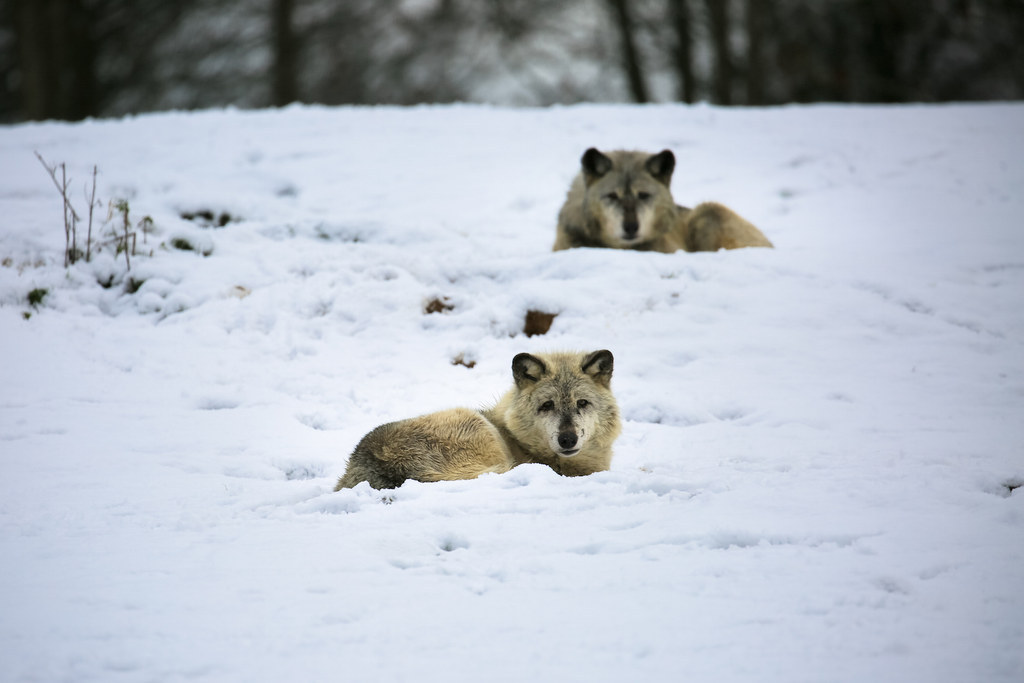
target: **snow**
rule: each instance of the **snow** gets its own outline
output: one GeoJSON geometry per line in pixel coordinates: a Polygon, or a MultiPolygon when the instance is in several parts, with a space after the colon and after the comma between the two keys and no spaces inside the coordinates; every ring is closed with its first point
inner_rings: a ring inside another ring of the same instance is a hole
{"type": "Polygon", "coordinates": [[[0,127],[0,679],[7,681],[148,681],[415,680],[1018,681],[1024,679],[1024,493],[1024,200],[1024,104],[894,107],[821,106],[750,109],[673,106],[326,108],[157,114],[125,119],[0,127]],[[610,471],[571,480],[535,464],[474,480],[331,492],[356,441],[376,424],[450,407],[487,405],[511,385],[510,361],[515,352],[611,348],[624,427],[610,471]],[[777,249],[669,255],[591,249],[551,253],[555,217],[584,148],[675,150],[674,194],[681,203],[722,200],[761,227],[777,249]],[[147,214],[156,225],[127,270],[110,248],[65,270],[61,201],[32,151],[68,166],[77,209],[93,164],[99,165],[98,197],[129,199],[133,224],[147,214]],[[521,328],[528,309],[558,314],[548,334],[526,338],[521,328]],[[220,229],[180,217],[200,210],[232,219],[220,229]],[[26,298],[35,288],[48,293],[36,308],[26,298]],[[170,248],[174,239],[188,239],[195,251],[170,248]],[[452,310],[424,313],[435,298],[452,310]]]}

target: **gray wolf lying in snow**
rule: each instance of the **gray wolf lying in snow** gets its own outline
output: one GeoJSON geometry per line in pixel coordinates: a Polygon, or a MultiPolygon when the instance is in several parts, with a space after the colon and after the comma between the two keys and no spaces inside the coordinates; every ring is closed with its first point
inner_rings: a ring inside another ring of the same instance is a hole
{"type": "Polygon", "coordinates": [[[621,431],[619,411],[610,387],[614,356],[606,349],[587,353],[563,352],[533,355],[521,352],[512,359],[513,386],[494,407],[481,410],[455,408],[382,425],[365,435],[350,455],[344,475],[339,479],[335,491],[366,481],[374,488],[394,488],[409,478],[424,482],[474,478],[485,472],[503,473],[522,463],[543,463],[562,475],[579,476],[609,469],[613,443],[621,431]]]}
{"type": "Polygon", "coordinates": [[[613,151],[606,154],[590,147],[581,158],[581,170],[573,181],[558,218],[554,251],[578,247],[601,247],[655,251],[669,253],[682,249],[689,252],[750,247],[773,247],[772,243],[752,224],[725,206],[712,202],[701,203],[692,209],[677,205],[670,191],[671,176],[675,167],[675,157],[669,149],[656,154],[630,151],[613,151]]]}

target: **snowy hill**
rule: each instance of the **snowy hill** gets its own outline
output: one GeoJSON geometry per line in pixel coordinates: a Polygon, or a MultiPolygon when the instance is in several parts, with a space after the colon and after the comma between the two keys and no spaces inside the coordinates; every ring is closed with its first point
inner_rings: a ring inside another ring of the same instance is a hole
{"type": "Polygon", "coordinates": [[[0,679],[7,681],[472,681],[1020,681],[1024,673],[1024,286],[1024,104],[886,108],[817,106],[759,110],[608,106],[513,110],[471,106],[172,113],[121,120],[0,127],[0,679]],[[377,424],[452,406],[486,406],[509,387],[515,352],[611,348],[624,427],[610,472],[570,480],[535,464],[477,480],[331,492],[356,441],[377,424]],[[555,217],[584,148],[673,149],[679,161],[672,187],[679,203],[720,200],[759,225],[777,249],[669,255],[591,249],[552,253],[555,217]],[[94,163],[99,169],[96,198],[128,200],[131,226],[149,216],[129,270],[107,235],[122,219],[98,209],[95,229],[109,241],[100,252],[65,269],[61,199],[32,151],[67,167],[78,212],[94,163]],[[548,334],[526,337],[522,322],[530,309],[556,315],[548,334]]]}

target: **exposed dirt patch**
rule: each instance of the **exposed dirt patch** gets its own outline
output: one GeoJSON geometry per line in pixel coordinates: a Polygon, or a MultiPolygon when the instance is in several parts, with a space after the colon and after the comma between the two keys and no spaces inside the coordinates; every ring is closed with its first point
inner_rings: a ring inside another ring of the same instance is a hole
{"type": "Polygon", "coordinates": [[[424,313],[427,314],[442,313],[450,311],[454,309],[454,305],[450,303],[449,297],[433,298],[424,305],[424,313]]]}
{"type": "Polygon", "coordinates": [[[464,354],[459,353],[452,361],[452,365],[460,365],[470,369],[475,367],[476,361],[471,359],[467,359],[464,354]]]}
{"type": "Polygon", "coordinates": [[[557,314],[538,311],[534,310],[529,310],[526,315],[523,332],[529,337],[546,334],[550,329],[553,322],[557,314]]]}

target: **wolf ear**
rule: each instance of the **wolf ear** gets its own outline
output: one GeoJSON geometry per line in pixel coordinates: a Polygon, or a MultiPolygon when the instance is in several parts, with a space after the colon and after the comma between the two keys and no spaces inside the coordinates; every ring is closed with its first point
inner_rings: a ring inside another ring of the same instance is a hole
{"type": "Polygon", "coordinates": [[[613,165],[611,159],[599,151],[595,148],[588,148],[581,158],[581,164],[585,182],[588,186],[593,182],[601,177],[610,171],[613,165]]]}
{"type": "Polygon", "coordinates": [[[659,153],[648,158],[645,164],[645,168],[650,175],[665,186],[669,186],[675,165],[675,158],[672,151],[666,149],[659,153]]]}
{"type": "Polygon", "coordinates": [[[594,381],[606,387],[610,385],[610,381],[613,370],[614,360],[612,353],[607,350],[600,350],[591,353],[584,358],[580,369],[586,374],[592,377],[594,381]]]}
{"type": "Polygon", "coordinates": [[[529,383],[538,381],[547,371],[546,366],[542,360],[528,353],[519,353],[512,359],[512,370],[514,379],[517,386],[521,388],[529,383]]]}

